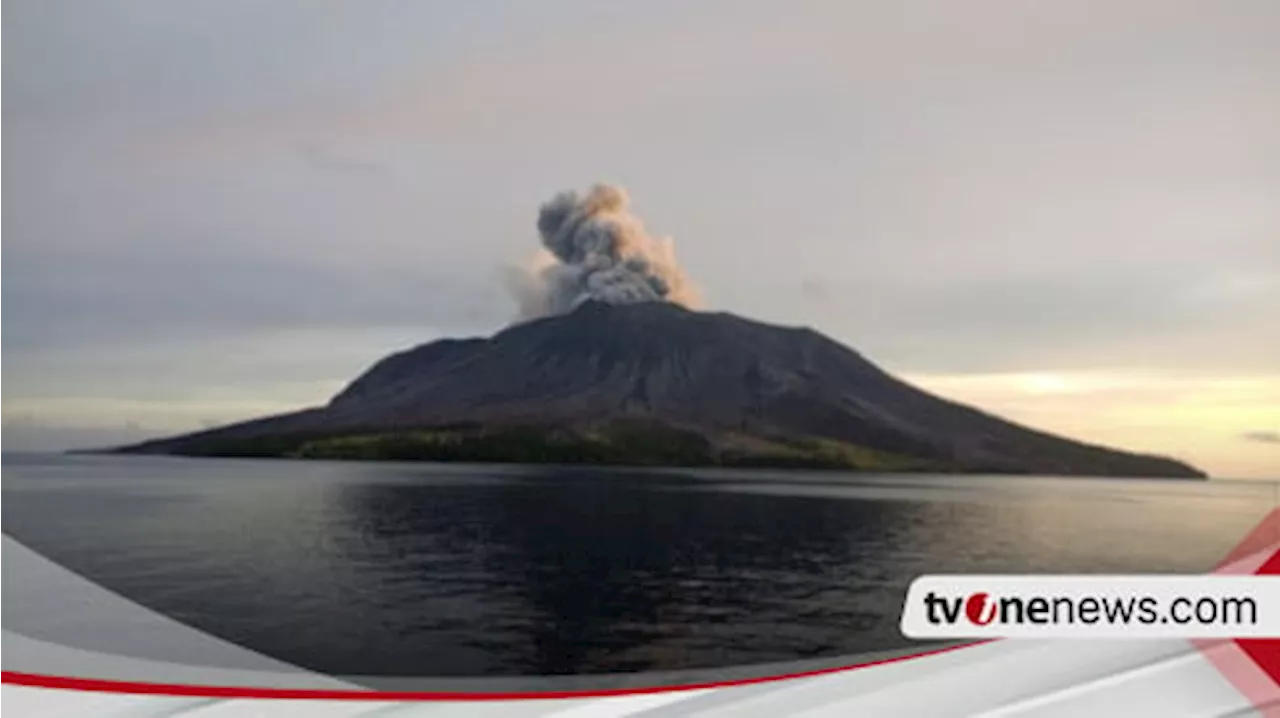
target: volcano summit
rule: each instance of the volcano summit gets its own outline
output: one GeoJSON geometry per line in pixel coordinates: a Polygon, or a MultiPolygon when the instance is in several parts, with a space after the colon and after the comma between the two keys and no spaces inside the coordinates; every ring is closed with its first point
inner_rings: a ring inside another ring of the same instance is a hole
{"type": "Polygon", "coordinates": [[[758,466],[1083,475],[1201,477],[1202,473],[1178,461],[1088,445],[1027,428],[934,396],[899,381],[853,351],[810,329],[772,326],[724,313],[699,312],[663,301],[611,304],[587,299],[570,312],[514,325],[489,338],[439,340],[384,358],[339,393],[325,406],[127,447],[122,452],[192,455],[731,466],[758,466]]]}
{"type": "Polygon", "coordinates": [[[537,224],[542,246],[530,270],[511,277],[523,321],[488,338],[437,341],[382,359],[322,407],[117,449],[121,452],[227,456],[680,465],[812,467],[857,469],[1193,477],[1204,475],[1181,462],[1087,445],[1026,428],[925,393],[896,379],[851,350],[810,329],[776,327],[725,313],[695,312],[696,291],[676,261],[672,240],[652,236],[628,208],[627,193],[615,186],[597,185],[585,194],[561,193],[541,207],[537,224]]]}

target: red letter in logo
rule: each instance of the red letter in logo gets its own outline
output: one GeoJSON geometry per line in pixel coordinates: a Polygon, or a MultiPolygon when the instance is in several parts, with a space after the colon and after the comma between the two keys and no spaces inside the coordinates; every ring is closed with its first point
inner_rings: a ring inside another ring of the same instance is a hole
{"type": "Polygon", "coordinates": [[[966,615],[970,622],[980,626],[988,625],[994,620],[997,607],[995,601],[988,602],[988,593],[974,593],[966,600],[965,607],[966,615]]]}

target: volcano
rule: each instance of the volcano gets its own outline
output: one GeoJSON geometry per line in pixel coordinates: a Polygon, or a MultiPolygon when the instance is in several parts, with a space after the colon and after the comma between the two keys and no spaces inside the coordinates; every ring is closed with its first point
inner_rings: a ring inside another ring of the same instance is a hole
{"type": "Polygon", "coordinates": [[[698,312],[667,302],[616,304],[588,301],[568,313],[517,324],[487,338],[439,340],[383,358],[336,395],[327,405],[116,449],[123,453],[352,459],[444,460],[711,466],[764,466],[887,470],[1202,478],[1205,474],[1179,461],[1081,443],[1022,426],[927,393],[895,378],[854,351],[811,329],[774,326],[726,313],[698,312]]]}

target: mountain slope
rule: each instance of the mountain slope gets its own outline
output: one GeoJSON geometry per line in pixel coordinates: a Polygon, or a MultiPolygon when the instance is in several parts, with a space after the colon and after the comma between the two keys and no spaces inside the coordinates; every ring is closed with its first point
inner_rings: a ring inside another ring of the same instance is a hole
{"type": "MultiPolygon", "coordinates": [[[[125,448],[129,452],[217,454],[227,453],[308,454],[300,449],[325,439],[435,431],[428,444],[458,447],[457,440],[536,426],[548,442],[580,450],[601,431],[610,434],[619,424],[669,428],[668,439],[703,437],[709,463],[716,463],[727,447],[755,443],[766,453],[796,453],[866,451],[910,461],[903,465],[994,472],[1190,477],[1203,475],[1180,462],[1087,445],[1006,422],[983,412],[935,397],[895,379],[853,351],[812,330],[772,326],[728,314],[695,312],[661,302],[621,305],[587,302],[571,313],[513,326],[487,339],[443,340],[392,355],[375,364],[323,407],[125,448]]],[[[483,446],[460,457],[485,459],[483,446]]],[[[633,430],[624,440],[640,441],[633,430]]]]}

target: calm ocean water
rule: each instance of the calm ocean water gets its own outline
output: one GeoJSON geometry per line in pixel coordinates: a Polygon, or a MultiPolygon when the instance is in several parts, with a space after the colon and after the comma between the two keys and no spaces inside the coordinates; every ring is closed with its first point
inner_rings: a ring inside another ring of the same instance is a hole
{"type": "Polygon", "coordinates": [[[942,572],[1200,572],[1210,569],[1277,503],[1273,484],[1015,477],[900,476],[789,472],[573,469],[119,457],[4,456],[3,523],[6,534],[122,595],[213,634],[295,664],[335,674],[496,675],[584,673],[723,666],[857,653],[911,645],[896,629],[905,588],[917,574],[942,572]]]}

